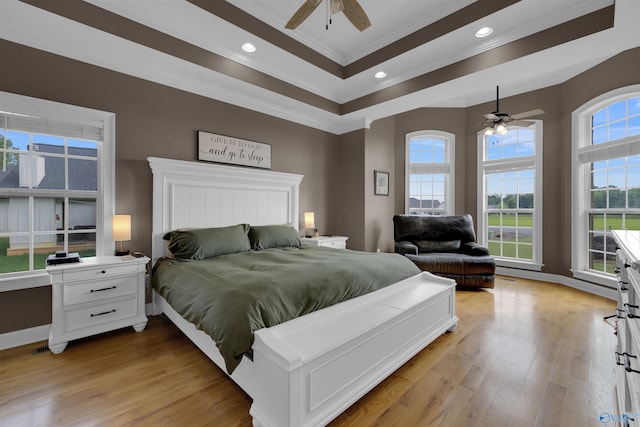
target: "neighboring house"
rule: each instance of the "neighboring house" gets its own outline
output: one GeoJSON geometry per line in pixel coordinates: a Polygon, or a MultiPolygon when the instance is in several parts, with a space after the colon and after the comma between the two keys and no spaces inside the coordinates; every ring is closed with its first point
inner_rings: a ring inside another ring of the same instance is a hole
{"type": "MultiPolygon", "coordinates": [[[[34,152],[42,153],[42,155],[19,153],[17,164],[8,165],[5,171],[0,171],[0,188],[29,188],[30,177],[33,189],[52,190],[65,190],[65,178],[64,157],[56,157],[55,154],[63,154],[64,147],[45,144],[34,146],[34,152]]],[[[53,232],[64,229],[65,209],[63,199],[52,197],[34,197],[34,230],[43,231],[43,234],[34,236],[36,249],[49,252],[61,244],[61,236],[53,232]]],[[[15,197],[0,198],[0,231],[10,235],[8,255],[21,254],[28,248],[28,236],[13,234],[29,231],[29,199],[23,196],[15,197]]],[[[97,162],[83,159],[67,158],[70,163],[68,182],[73,183],[74,190],[95,190],[97,185],[97,162]]],[[[95,229],[96,207],[94,200],[70,200],[68,210],[68,230],[95,229]]],[[[94,233],[70,234],[70,243],[96,240],[94,233]]],[[[75,155],[95,158],[97,150],[86,148],[70,148],[75,155]]]]}

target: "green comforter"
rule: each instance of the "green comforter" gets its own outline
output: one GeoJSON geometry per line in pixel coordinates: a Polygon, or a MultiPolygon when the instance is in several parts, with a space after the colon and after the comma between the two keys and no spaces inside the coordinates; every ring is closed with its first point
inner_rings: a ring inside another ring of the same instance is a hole
{"type": "Polygon", "coordinates": [[[161,259],[155,265],[152,282],[153,286],[181,316],[212,337],[225,360],[227,371],[231,374],[240,362],[244,354],[250,354],[254,331],[281,323],[311,312],[378,289],[419,273],[419,269],[409,259],[397,254],[373,253],[305,246],[301,248],[283,248],[224,255],[197,261],[181,262],[170,259],[161,259]]]}

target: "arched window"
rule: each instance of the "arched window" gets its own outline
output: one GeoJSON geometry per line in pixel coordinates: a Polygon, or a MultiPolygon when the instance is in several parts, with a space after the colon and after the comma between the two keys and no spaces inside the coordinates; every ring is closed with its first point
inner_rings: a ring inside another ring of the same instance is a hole
{"type": "Polygon", "coordinates": [[[487,246],[499,265],[503,266],[537,270],[542,269],[542,120],[533,120],[534,124],[527,127],[510,126],[504,135],[497,134],[487,135],[483,132],[478,132],[478,241],[487,246]]]}
{"type": "Polygon", "coordinates": [[[640,230],[640,84],[613,91],[593,99],[575,111],[572,117],[573,132],[572,151],[572,162],[575,167],[572,177],[572,271],[576,277],[615,287],[615,244],[610,231],[617,229],[640,230]]]}
{"type": "Polygon", "coordinates": [[[455,135],[447,132],[431,130],[423,130],[406,134],[406,183],[405,212],[409,214],[424,215],[442,215],[454,213],[454,169],[455,147],[455,135]]]}

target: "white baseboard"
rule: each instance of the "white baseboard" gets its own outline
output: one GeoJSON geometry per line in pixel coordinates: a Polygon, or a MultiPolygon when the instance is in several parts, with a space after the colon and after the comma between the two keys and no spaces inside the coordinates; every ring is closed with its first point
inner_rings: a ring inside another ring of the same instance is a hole
{"type": "Polygon", "coordinates": [[[501,275],[536,280],[540,281],[560,284],[613,300],[617,300],[617,290],[606,286],[596,284],[573,278],[555,274],[544,273],[535,271],[515,269],[503,267],[496,267],[496,274],[501,275]]]}
{"type": "Polygon", "coordinates": [[[49,324],[0,334],[0,350],[5,350],[11,348],[29,344],[40,341],[48,340],[49,336],[49,332],[51,325],[49,324]]]}

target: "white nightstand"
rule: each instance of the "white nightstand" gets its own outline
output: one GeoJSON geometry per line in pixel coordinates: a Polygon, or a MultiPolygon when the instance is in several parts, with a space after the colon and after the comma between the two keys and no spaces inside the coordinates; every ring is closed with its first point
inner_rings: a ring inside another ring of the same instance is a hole
{"type": "Polygon", "coordinates": [[[82,262],[48,266],[46,270],[52,277],[52,323],[49,338],[49,348],[55,354],[63,352],[70,340],[76,339],[132,325],[138,333],[145,328],[147,321],[145,314],[145,271],[149,258],[145,257],[135,258],[130,256],[124,257],[105,256],[99,257],[82,258],[82,262]]]}
{"type": "Polygon", "coordinates": [[[313,238],[302,237],[301,240],[304,244],[315,246],[319,246],[328,247],[339,249],[346,249],[346,242],[348,239],[348,237],[340,236],[321,236],[313,238]]]}

